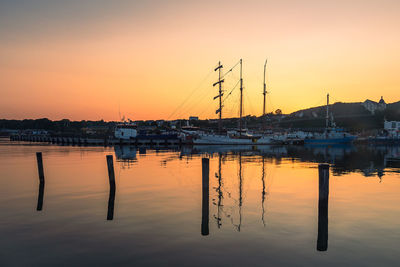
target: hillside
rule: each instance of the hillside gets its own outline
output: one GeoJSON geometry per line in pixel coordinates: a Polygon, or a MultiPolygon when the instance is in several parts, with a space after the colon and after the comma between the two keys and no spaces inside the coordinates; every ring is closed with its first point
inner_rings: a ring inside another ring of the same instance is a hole
{"type": "MultiPolygon", "coordinates": [[[[364,130],[382,128],[384,119],[391,120],[400,120],[400,101],[388,104],[383,104],[387,106],[379,106],[380,104],[374,101],[366,100],[365,102],[347,103],[338,102],[330,105],[330,112],[333,114],[334,120],[337,126],[355,130],[364,130]],[[376,108],[376,110],[367,110],[368,103],[371,109],[376,108]]],[[[320,106],[294,112],[288,115],[278,123],[283,127],[306,128],[317,128],[325,126],[326,106],[320,106]]]]}

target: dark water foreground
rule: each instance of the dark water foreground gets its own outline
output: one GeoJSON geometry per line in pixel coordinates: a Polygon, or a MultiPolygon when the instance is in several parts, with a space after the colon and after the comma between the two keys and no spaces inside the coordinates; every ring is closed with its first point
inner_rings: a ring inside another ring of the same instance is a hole
{"type": "Polygon", "coordinates": [[[57,265],[80,266],[126,265],[133,266],[371,266],[398,266],[400,259],[400,168],[398,160],[400,149],[396,147],[201,147],[170,150],[136,149],[132,147],[80,147],[43,145],[2,141],[0,147],[0,266],[53,266],[57,265]],[[109,154],[114,155],[115,189],[110,191],[106,159],[109,154]],[[39,150],[43,153],[45,184],[39,184],[36,155],[39,150]],[[209,157],[209,189],[202,187],[202,160],[209,157]],[[329,163],[329,169],[323,166],[319,167],[319,163],[329,163]]]}

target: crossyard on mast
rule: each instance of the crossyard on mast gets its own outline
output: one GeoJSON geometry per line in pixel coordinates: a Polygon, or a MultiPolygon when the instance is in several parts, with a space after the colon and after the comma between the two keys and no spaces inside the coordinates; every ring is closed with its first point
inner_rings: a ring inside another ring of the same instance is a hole
{"type": "Polygon", "coordinates": [[[223,93],[222,88],[222,84],[224,81],[224,79],[221,79],[221,74],[223,66],[222,64],[221,66],[221,62],[218,62],[218,66],[214,69],[214,71],[218,71],[218,81],[213,84],[213,86],[219,85],[219,95],[215,96],[214,99],[214,100],[218,98],[219,98],[219,109],[216,110],[216,114],[219,114],[219,122],[218,127],[220,134],[222,130],[222,99],[223,93]]]}

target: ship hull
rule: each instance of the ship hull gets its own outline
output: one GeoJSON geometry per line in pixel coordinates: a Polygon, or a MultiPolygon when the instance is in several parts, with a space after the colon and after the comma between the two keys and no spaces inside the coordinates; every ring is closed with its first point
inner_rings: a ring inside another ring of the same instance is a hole
{"type": "Polygon", "coordinates": [[[196,145],[268,145],[275,144],[275,143],[270,137],[252,138],[248,137],[244,138],[238,138],[226,136],[214,135],[201,135],[196,138],[193,139],[193,144],[196,145]]]}
{"type": "Polygon", "coordinates": [[[324,144],[328,145],[339,144],[348,144],[352,143],[355,139],[355,137],[351,136],[352,137],[334,138],[321,138],[309,139],[305,139],[304,142],[306,144],[324,144]]]}

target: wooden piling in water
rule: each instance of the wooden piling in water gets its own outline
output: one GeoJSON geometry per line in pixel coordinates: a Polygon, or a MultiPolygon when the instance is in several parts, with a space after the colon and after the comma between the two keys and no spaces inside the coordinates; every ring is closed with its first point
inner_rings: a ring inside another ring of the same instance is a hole
{"type": "Polygon", "coordinates": [[[37,152],[36,154],[37,160],[38,171],[39,179],[40,182],[44,182],[44,174],[43,165],[42,154],[41,152],[37,152]]]}
{"type": "Polygon", "coordinates": [[[44,188],[45,182],[43,164],[42,154],[41,152],[37,152],[36,154],[38,170],[39,182],[40,182],[39,187],[38,199],[37,206],[37,211],[41,211],[43,206],[43,202],[44,188]]]}
{"type": "Polygon", "coordinates": [[[114,211],[115,193],[116,188],[115,183],[115,175],[113,163],[113,157],[112,155],[108,155],[106,156],[107,162],[108,172],[110,188],[109,195],[108,205],[107,220],[113,220],[114,211]]]}
{"type": "Polygon", "coordinates": [[[115,176],[113,162],[113,156],[111,155],[107,155],[106,158],[107,159],[108,173],[110,186],[115,186],[115,176]]]}
{"type": "Polygon", "coordinates": [[[201,234],[204,235],[209,235],[209,159],[207,158],[202,158],[202,215],[201,234]]]}
{"type": "Polygon", "coordinates": [[[319,164],[318,168],[319,172],[319,192],[318,215],[318,229],[317,250],[320,251],[327,251],[328,247],[328,210],[329,188],[329,164],[319,164]]]}

